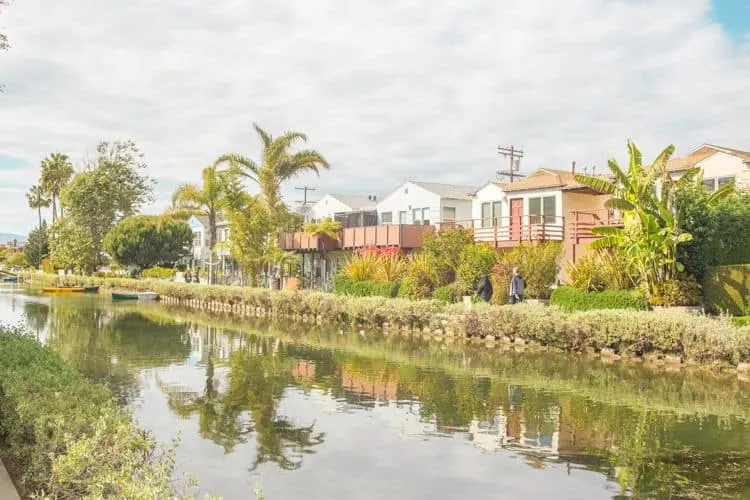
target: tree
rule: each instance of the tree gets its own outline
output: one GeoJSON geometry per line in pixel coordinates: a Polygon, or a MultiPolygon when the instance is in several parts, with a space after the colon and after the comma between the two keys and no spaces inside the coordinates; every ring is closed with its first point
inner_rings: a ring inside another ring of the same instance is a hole
{"type": "Polygon", "coordinates": [[[330,165],[320,153],[314,150],[306,149],[290,154],[289,149],[298,142],[307,143],[307,136],[302,133],[291,131],[285,133],[275,138],[257,125],[252,124],[262,143],[262,150],[260,164],[241,154],[226,154],[221,156],[216,160],[215,165],[226,163],[233,167],[240,169],[243,175],[259,185],[261,193],[271,215],[273,230],[278,229],[282,222],[281,195],[280,190],[283,183],[303,173],[312,172],[319,174],[320,169],[329,169],[330,165]]]}
{"type": "MultiPolygon", "coordinates": [[[[52,204],[52,221],[55,222],[57,218],[57,203],[60,198],[61,192],[69,182],[74,173],[73,167],[67,155],[55,152],[43,159],[41,165],[41,186],[45,193],[51,198],[52,204]]],[[[60,217],[62,217],[62,205],[60,211],[60,217]]]]}
{"type": "MultiPolygon", "coordinates": [[[[86,170],[77,174],[62,193],[62,201],[68,212],[66,219],[72,219],[65,228],[70,231],[80,240],[84,239],[90,242],[95,259],[94,266],[100,263],[103,240],[114,224],[124,218],[135,214],[152,197],[153,181],[141,172],[145,167],[140,151],[132,141],[110,143],[102,142],[97,147],[98,156],[94,164],[88,166],[86,170]],[[75,230],[68,227],[70,225],[75,226],[75,230]]],[[[87,255],[84,263],[89,264],[87,255]]],[[[53,223],[53,232],[57,229],[53,223]]],[[[82,265],[73,267],[86,268],[82,265]]],[[[54,245],[51,252],[55,254],[54,245]]]]}
{"type": "Polygon", "coordinates": [[[29,208],[38,210],[39,227],[42,226],[41,208],[46,208],[50,206],[50,198],[46,194],[41,185],[33,185],[29,190],[29,191],[26,195],[28,202],[29,208]]]}
{"type": "Polygon", "coordinates": [[[40,268],[42,260],[49,255],[49,243],[46,223],[42,223],[39,227],[30,232],[24,249],[28,263],[35,268],[40,268]]]}
{"type": "Polygon", "coordinates": [[[231,215],[230,249],[232,257],[237,261],[242,269],[249,274],[251,286],[257,286],[257,279],[262,266],[265,262],[275,242],[268,236],[271,229],[271,217],[264,202],[258,196],[252,196],[248,198],[246,206],[241,210],[233,211],[231,215]]]}
{"type": "Polygon", "coordinates": [[[676,222],[674,210],[676,197],[680,190],[699,174],[699,169],[689,169],[679,180],[673,180],[667,168],[667,163],[674,151],[674,146],[670,145],[662,151],[650,166],[644,167],[642,163],[642,154],[630,139],[627,143],[629,155],[628,169],[623,169],[614,158],[608,161],[613,180],[581,174],[575,175],[576,181],[597,191],[611,195],[605,206],[623,211],[623,227],[596,227],[591,231],[603,237],[590,245],[596,249],[617,247],[638,271],[640,278],[651,294],[660,283],[677,278],[677,274],[684,271],[684,267],[677,259],[677,246],[692,239],[692,234],[680,230],[676,222]]]}
{"type": "MultiPolygon", "coordinates": [[[[228,183],[232,181],[232,177],[235,171],[222,171],[214,165],[203,169],[202,176],[202,182],[200,186],[192,184],[184,184],[178,187],[173,196],[174,204],[173,213],[189,213],[195,215],[205,215],[208,219],[209,250],[213,254],[217,239],[217,220],[220,215],[224,214],[231,204],[231,199],[226,196],[228,183]]],[[[209,283],[213,283],[213,273],[209,271],[209,283]]]]}
{"type": "Polygon", "coordinates": [[[99,254],[90,229],[86,226],[77,224],[71,217],[65,217],[55,222],[50,229],[49,247],[52,264],[55,268],[76,270],[87,273],[92,272],[95,268],[99,261],[99,254]]]}
{"type": "Polygon", "coordinates": [[[422,250],[438,281],[435,285],[442,286],[454,282],[461,262],[461,255],[465,248],[475,244],[472,231],[459,227],[428,233],[423,240],[422,250]]]}
{"type": "Polygon", "coordinates": [[[28,262],[26,256],[24,252],[17,251],[10,254],[5,261],[5,266],[12,267],[23,268],[28,266],[28,262]]]}
{"type": "Polygon", "coordinates": [[[134,265],[141,269],[151,267],[160,264],[172,264],[187,253],[192,240],[192,231],[187,223],[175,220],[170,220],[160,224],[155,216],[130,216],[116,224],[105,237],[103,244],[105,251],[110,254],[115,261],[122,265],[134,265]]]}

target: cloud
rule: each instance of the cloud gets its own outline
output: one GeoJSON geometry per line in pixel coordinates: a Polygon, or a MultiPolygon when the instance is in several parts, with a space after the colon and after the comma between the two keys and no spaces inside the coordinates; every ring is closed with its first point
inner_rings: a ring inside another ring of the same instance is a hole
{"type": "MultiPolygon", "coordinates": [[[[623,156],[625,138],[633,138],[650,157],[672,142],[682,153],[706,141],[750,150],[746,124],[750,111],[750,44],[733,42],[712,18],[709,0],[515,0],[511,1],[387,0],[363,4],[334,0],[303,2],[288,0],[221,0],[210,5],[196,0],[131,1],[126,10],[112,0],[79,0],[74,9],[67,2],[15,1],[0,17],[14,47],[0,58],[0,80],[7,86],[0,98],[0,152],[36,165],[45,154],[58,149],[79,160],[101,139],[132,138],[142,147],[159,182],[160,207],[165,205],[170,186],[199,178],[200,170],[222,152],[235,151],[257,156],[259,145],[250,125],[254,120],[270,131],[294,129],[308,133],[312,145],[328,157],[334,168],[319,179],[309,176],[287,186],[290,200],[296,199],[294,185],[312,185],[323,191],[384,194],[406,178],[482,185],[504,162],[496,153],[498,143],[525,148],[523,169],[599,164],[614,155],[623,156]]],[[[32,211],[19,218],[17,206],[0,207],[0,230],[24,231],[35,223],[32,211]]],[[[31,173],[22,180],[29,185],[36,181],[31,173]]]]}

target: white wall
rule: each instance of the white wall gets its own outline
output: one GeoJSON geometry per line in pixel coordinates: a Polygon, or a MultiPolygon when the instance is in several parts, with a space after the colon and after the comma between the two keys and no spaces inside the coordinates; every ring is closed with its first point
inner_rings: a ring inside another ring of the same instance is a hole
{"type": "Polygon", "coordinates": [[[434,219],[436,222],[443,221],[442,213],[443,214],[442,208],[451,207],[456,209],[456,215],[455,219],[460,222],[464,221],[465,222],[472,218],[472,207],[473,205],[472,200],[461,200],[445,198],[441,200],[441,217],[438,219],[434,219]]]}
{"type": "Polygon", "coordinates": [[[509,211],[507,202],[504,191],[497,184],[489,183],[478,191],[477,192],[472,203],[472,207],[471,218],[477,221],[481,220],[482,216],[481,211],[481,207],[483,203],[490,203],[501,200],[502,204],[501,210],[502,212],[501,216],[509,216],[509,211]]]}
{"type": "MultiPolygon", "coordinates": [[[[501,201],[502,205],[501,209],[503,218],[510,216],[510,200],[518,198],[523,199],[523,216],[529,215],[529,198],[556,196],[556,217],[565,217],[563,209],[563,198],[561,190],[537,190],[514,192],[505,192],[498,186],[494,184],[489,184],[477,192],[472,204],[472,211],[471,216],[478,224],[481,219],[481,207],[482,203],[491,203],[497,201],[501,201]]],[[[558,219],[557,223],[562,223],[562,219],[558,219]]],[[[504,224],[507,224],[507,219],[504,219],[504,224]]]]}
{"type": "Polygon", "coordinates": [[[399,220],[398,211],[407,211],[407,224],[412,224],[414,220],[412,210],[419,208],[428,208],[431,223],[438,222],[441,220],[441,200],[439,196],[416,185],[410,182],[407,182],[381,200],[377,206],[377,210],[380,221],[383,213],[391,212],[393,224],[398,224],[399,220]]]}
{"type": "Polygon", "coordinates": [[[701,167],[706,179],[710,178],[735,176],[747,169],[742,159],[738,157],[719,152],[696,164],[701,167]]]}
{"type": "Polygon", "coordinates": [[[352,211],[352,208],[346,205],[330,195],[326,195],[313,205],[311,211],[311,218],[315,220],[321,220],[327,218],[334,219],[334,214],[344,212],[352,211]]]}

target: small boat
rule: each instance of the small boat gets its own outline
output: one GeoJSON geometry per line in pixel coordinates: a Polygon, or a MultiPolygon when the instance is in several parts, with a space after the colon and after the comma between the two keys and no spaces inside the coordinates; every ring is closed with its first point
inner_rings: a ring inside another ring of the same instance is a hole
{"type": "Polygon", "coordinates": [[[42,292],[47,293],[84,293],[84,287],[46,287],[42,288],[42,292]]]}
{"type": "Polygon", "coordinates": [[[156,300],[157,296],[156,292],[142,292],[126,293],[122,293],[112,292],[112,300],[156,300]]]}
{"type": "Polygon", "coordinates": [[[6,277],[2,278],[2,280],[3,283],[18,283],[18,277],[6,277]]]}
{"type": "Polygon", "coordinates": [[[85,286],[83,291],[85,292],[83,293],[98,293],[99,289],[99,286],[85,286]]]}

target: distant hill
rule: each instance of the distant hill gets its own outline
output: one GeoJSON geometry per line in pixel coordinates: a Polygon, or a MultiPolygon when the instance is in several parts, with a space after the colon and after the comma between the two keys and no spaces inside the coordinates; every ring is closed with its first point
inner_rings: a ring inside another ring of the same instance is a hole
{"type": "Polygon", "coordinates": [[[0,233],[0,244],[6,244],[11,243],[11,245],[15,239],[19,244],[24,242],[27,236],[10,233],[0,233]]]}

